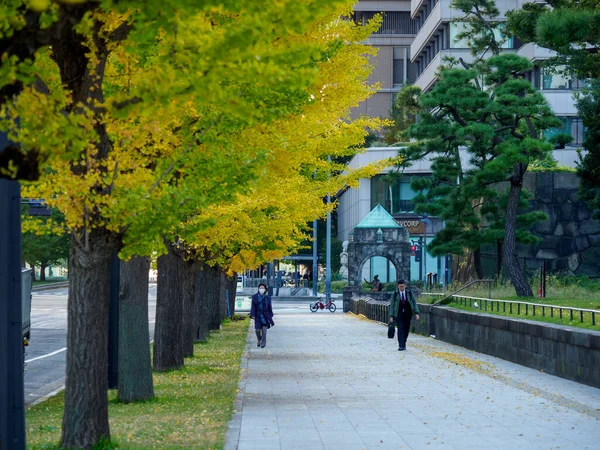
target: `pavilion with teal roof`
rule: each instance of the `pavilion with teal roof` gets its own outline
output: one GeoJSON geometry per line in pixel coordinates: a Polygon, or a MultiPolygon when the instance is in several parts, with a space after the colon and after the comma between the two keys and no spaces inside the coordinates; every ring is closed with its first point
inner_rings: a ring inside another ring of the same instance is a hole
{"type": "MultiPolygon", "coordinates": [[[[361,295],[362,284],[361,275],[364,264],[372,258],[377,256],[386,258],[394,265],[398,279],[410,280],[410,244],[408,230],[398,224],[394,219],[379,203],[351,232],[348,239],[348,280],[349,284],[344,293],[344,311],[348,311],[350,298],[355,295],[361,295]]],[[[383,292],[368,292],[371,297],[380,297],[383,301],[388,299],[389,293],[383,292]]]]}

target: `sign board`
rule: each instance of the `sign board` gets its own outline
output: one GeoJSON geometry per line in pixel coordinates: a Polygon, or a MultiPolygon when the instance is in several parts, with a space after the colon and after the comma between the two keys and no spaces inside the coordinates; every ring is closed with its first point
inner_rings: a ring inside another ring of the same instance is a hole
{"type": "Polygon", "coordinates": [[[418,219],[396,219],[396,222],[401,226],[405,228],[411,235],[420,234],[425,234],[425,224],[418,219]]]}

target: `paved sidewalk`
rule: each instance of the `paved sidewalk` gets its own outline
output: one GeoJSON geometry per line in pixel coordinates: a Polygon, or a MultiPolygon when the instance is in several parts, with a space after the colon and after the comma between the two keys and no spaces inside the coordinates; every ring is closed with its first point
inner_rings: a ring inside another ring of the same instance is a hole
{"type": "Polygon", "coordinates": [[[244,373],[236,413],[230,424],[225,446],[226,450],[315,449],[541,449],[600,449],[600,390],[546,374],[432,339],[410,334],[407,352],[397,352],[397,342],[388,340],[386,327],[349,314],[320,312],[312,314],[275,315],[276,326],[269,331],[267,348],[257,348],[253,330],[249,331],[247,347],[242,362],[244,373]]]}

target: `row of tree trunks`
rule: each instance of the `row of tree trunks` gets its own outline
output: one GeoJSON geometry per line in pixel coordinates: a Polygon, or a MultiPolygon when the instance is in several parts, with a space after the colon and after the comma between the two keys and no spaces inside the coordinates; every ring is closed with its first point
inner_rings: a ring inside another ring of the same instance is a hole
{"type": "MultiPolygon", "coordinates": [[[[154,398],[152,367],[158,371],[172,370],[183,366],[185,356],[193,356],[193,342],[205,341],[210,330],[218,329],[229,311],[232,316],[235,307],[236,277],[227,277],[220,268],[207,266],[195,261],[185,261],[182,253],[170,245],[167,254],[158,258],[158,282],[154,356],[153,367],[150,356],[148,313],[148,275],[150,263],[148,258],[137,257],[128,262],[121,262],[119,298],[119,370],[118,399],[126,403],[154,398]]],[[[107,391],[108,327],[111,253],[117,249],[118,240],[106,230],[95,229],[84,246],[73,238],[71,249],[72,273],[69,290],[69,318],[67,344],[67,373],[62,445],[68,448],[90,448],[102,437],[109,438],[107,391]]]]}
{"type": "Polygon", "coordinates": [[[182,332],[183,328],[183,287],[186,269],[184,260],[181,255],[177,254],[172,245],[168,244],[168,253],[159,257],[157,263],[158,274],[157,287],[157,296],[153,366],[154,370],[161,371],[176,369],[184,365],[183,340],[182,332]]]}
{"type": "Polygon", "coordinates": [[[183,253],[169,246],[168,254],[158,257],[158,274],[157,303],[153,368],[158,371],[177,369],[184,364],[184,357],[193,356],[194,342],[206,341],[209,331],[219,329],[228,312],[228,305],[225,300],[227,289],[231,310],[235,299],[236,280],[226,276],[219,267],[212,267],[193,260],[186,260],[183,253]]]}
{"type": "Polygon", "coordinates": [[[150,266],[150,259],[142,257],[136,257],[127,262],[121,261],[120,266],[119,315],[118,362],[118,397],[120,401],[127,403],[154,398],[154,393],[150,352],[148,316],[148,278],[150,266]]]}

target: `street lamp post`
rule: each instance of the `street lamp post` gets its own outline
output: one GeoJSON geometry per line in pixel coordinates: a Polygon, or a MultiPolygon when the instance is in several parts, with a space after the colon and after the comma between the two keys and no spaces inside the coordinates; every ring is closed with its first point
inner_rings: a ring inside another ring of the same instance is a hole
{"type": "Polygon", "coordinates": [[[317,220],[313,220],[313,261],[312,270],[313,292],[313,296],[317,298],[318,292],[318,269],[317,246],[317,220]]]}
{"type": "MultiPolygon", "coordinates": [[[[331,299],[331,211],[330,213],[329,208],[331,201],[331,196],[328,192],[327,199],[327,203],[328,209],[326,223],[326,300],[328,303],[331,299]]],[[[331,163],[331,158],[332,157],[328,156],[328,163],[331,163]]]]}
{"type": "MultiPolygon", "coordinates": [[[[12,180],[0,179],[0,449],[13,450],[25,450],[24,385],[24,361],[22,316],[21,267],[21,223],[20,186],[18,181],[12,180]]],[[[5,134],[0,134],[0,154],[8,145],[15,145],[8,140],[5,134]]]]}
{"type": "Polygon", "coordinates": [[[424,292],[427,292],[428,277],[427,270],[427,249],[426,251],[427,243],[427,226],[429,222],[428,214],[424,214],[422,220],[425,226],[424,229],[424,245],[422,246],[423,252],[423,256],[422,254],[423,259],[424,271],[425,273],[424,292]]]}

